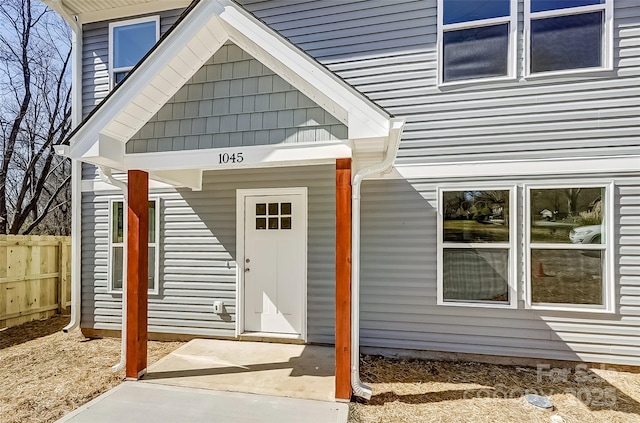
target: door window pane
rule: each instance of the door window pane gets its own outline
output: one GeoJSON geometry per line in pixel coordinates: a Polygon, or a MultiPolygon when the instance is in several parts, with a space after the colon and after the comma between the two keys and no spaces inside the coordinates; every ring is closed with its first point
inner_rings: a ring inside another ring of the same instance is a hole
{"type": "Polygon", "coordinates": [[[540,72],[597,67],[602,66],[603,12],[598,12],[590,13],[531,20],[531,72],[540,72]]]}
{"type": "Polygon", "coordinates": [[[557,250],[531,249],[531,302],[536,303],[548,303],[594,305],[603,305],[603,250],[557,250]]]}
{"type": "Polygon", "coordinates": [[[443,21],[445,25],[470,21],[509,16],[510,12],[510,0],[443,0],[444,12],[443,21]]]}
{"type": "Polygon", "coordinates": [[[260,204],[256,204],[256,215],[266,215],[266,204],[264,203],[258,203],[260,204]]]}
{"type": "Polygon", "coordinates": [[[509,23],[489,26],[443,32],[443,66],[444,70],[443,79],[446,82],[489,77],[504,76],[508,75],[509,31],[509,23]]]}
{"type": "Polygon", "coordinates": [[[508,293],[508,274],[509,268],[508,249],[480,249],[462,248],[460,249],[444,249],[443,254],[443,300],[509,302],[508,293]]]}
{"type": "Polygon", "coordinates": [[[531,0],[531,12],[537,12],[553,10],[576,7],[601,4],[604,4],[604,0],[531,0]]]}
{"type": "Polygon", "coordinates": [[[281,203],[281,214],[286,215],[290,215],[292,210],[291,203],[281,203]]]}
{"type": "Polygon", "coordinates": [[[291,217],[282,217],[281,220],[281,229],[291,229],[291,217]]]}
{"type": "Polygon", "coordinates": [[[269,218],[269,229],[278,229],[278,219],[277,217],[275,218],[269,218]]]}
{"type": "Polygon", "coordinates": [[[448,191],[443,193],[443,241],[448,242],[477,243],[509,242],[509,190],[497,190],[495,191],[448,191]]]}
{"type": "Polygon", "coordinates": [[[278,208],[279,204],[277,203],[269,203],[268,207],[269,213],[269,215],[277,215],[280,213],[278,212],[279,206],[278,208]]]}
{"type": "Polygon", "coordinates": [[[113,28],[113,68],[134,67],[153,46],[156,41],[156,21],[149,21],[136,24],[119,26],[113,28]]]}
{"type": "Polygon", "coordinates": [[[531,189],[530,194],[530,234],[531,242],[537,243],[570,244],[605,244],[605,228],[603,224],[605,220],[603,199],[605,193],[604,188],[560,188],[558,189],[531,189]]]}
{"type": "Polygon", "coordinates": [[[256,218],[256,228],[257,230],[261,230],[266,229],[267,223],[265,222],[267,222],[266,218],[256,218]]]}

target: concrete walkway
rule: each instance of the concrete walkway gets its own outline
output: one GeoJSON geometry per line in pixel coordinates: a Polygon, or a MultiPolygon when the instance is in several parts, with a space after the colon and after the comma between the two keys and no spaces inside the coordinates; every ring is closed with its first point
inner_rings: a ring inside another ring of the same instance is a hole
{"type": "Polygon", "coordinates": [[[59,420],[58,423],[110,423],[114,422],[131,423],[182,423],[301,423],[346,423],[348,418],[348,404],[238,393],[213,391],[191,388],[168,386],[137,382],[125,382],[120,385],[59,420]]]}

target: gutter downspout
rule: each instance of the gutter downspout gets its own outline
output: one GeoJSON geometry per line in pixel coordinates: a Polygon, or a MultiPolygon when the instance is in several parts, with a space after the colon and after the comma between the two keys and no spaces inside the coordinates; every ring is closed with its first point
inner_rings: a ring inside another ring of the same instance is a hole
{"type": "Polygon", "coordinates": [[[397,154],[404,125],[405,119],[390,119],[390,126],[389,143],[383,161],[360,170],[354,175],[352,183],[352,242],[351,304],[351,385],[355,396],[370,399],[372,394],[372,389],[361,382],[359,372],[360,342],[360,213],[361,183],[364,178],[372,174],[388,172],[393,165],[397,154]]]}
{"type": "MultiPolygon", "coordinates": [[[[111,367],[114,373],[123,369],[126,364],[126,344],[127,338],[126,334],[127,314],[127,250],[127,213],[123,214],[123,237],[125,241],[123,245],[123,249],[122,302],[121,335],[121,352],[120,361],[115,365],[111,367]]],[[[110,168],[99,166],[99,176],[104,182],[112,185],[120,189],[123,193],[125,201],[123,209],[126,211],[126,205],[128,202],[128,184],[113,177],[110,168]]]]}
{"type": "MultiPolygon", "coordinates": [[[[63,332],[67,333],[80,325],[81,317],[81,247],[80,243],[81,237],[81,194],[82,163],[72,158],[71,169],[72,174],[71,187],[72,218],[71,237],[72,241],[71,260],[71,319],[69,324],[63,328],[63,332]]],[[[70,16],[60,0],[56,0],[56,10],[73,29],[72,48],[72,127],[76,128],[82,121],[82,59],[83,39],[82,26],[77,16],[70,16]]]]}

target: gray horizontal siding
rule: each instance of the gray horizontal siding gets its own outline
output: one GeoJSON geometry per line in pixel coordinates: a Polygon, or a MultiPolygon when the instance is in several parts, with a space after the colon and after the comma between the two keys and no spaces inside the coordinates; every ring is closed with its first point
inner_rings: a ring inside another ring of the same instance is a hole
{"type": "MultiPolygon", "coordinates": [[[[308,187],[308,333],[310,342],[332,343],[334,334],[335,242],[335,166],[314,166],[314,167],[205,172],[202,192],[184,190],[162,193],[160,227],[160,293],[149,297],[149,330],[155,332],[234,337],[236,315],[235,257],[236,243],[236,189],[290,187],[308,187]],[[216,299],[224,301],[229,316],[222,318],[213,313],[213,303],[216,299]]],[[[82,199],[82,326],[96,329],[120,329],[121,315],[121,295],[107,292],[108,238],[108,194],[84,193],[82,199]]]]}
{"type": "MultiPolygon", "coordinates": [[[[640,179],[615,178],[615,201],[617,223],[614,236],[614,246],[618,268],[615,280],[615,290],[619,305],[616,314],[553,312],[525,309],[523,304],[524,276],[521,268],[519,274],[519,308],[514,310],[465,307],[438,306],[436,296],[436,239],[436,186],[434,182],[394,180],[364,182],[362,196],[362,259],[361,342],[363,346],[413,349],[569,360],[583,360],[634,365],[640,364],[640,347],[637,336],[640,323],[640,210],[640,179]]],[[[504,184],[524,183],[504,177],[504,184]]],[[[562,178],[555,178],[545,183],[562,183],[562,178]]],[[[480,184],[484,181],[470,180],[470,184],[480,184]]],[[[517,227],[521,235],[525,228],[517,227]]],[[[519,263],[524,260],[520,252],[519,263]]]]}
{"type": "MultiPolygon", "coordinates": [[[[440,89],[437,85],[437,0],[352,0],[348,1],[314,0],[295,2],[264,0],[241,0],[240,4],[390,112],[407,120],[398,160],[399,164],[460,161],[526,159],[573,155],[588,156],[637,153],[637,128],[640,110],[640,4],[635,0],[615,0],[614,71],[580,75],[551,77],[495,83],[480,83],[440,89]]],[[[518,40],[518,64],[522,63],[524,53],[522,38],[518,40]]],[[[523,27],[523,4],[519,4],[519,34],[523,27]]]]}
{"type": "MultiPolygon", "coordinates": [[[[106,97],[109,91],[109,74],[108,70],[109,50],[109,23],[114,22],[118,20],[112,21],[104,21],[93,23],[83,25],[82,84],[82,95],[83,115],[85,116],[106,97]]],[[[160,15],[160,35],[164,34],[175,22],[182,12],[182,8],[173,10],[163,11],[153,15],[160,15]]],[[[125,18],[120,20],[124,20],[151,15],[142,15],[125,18]]]]}
{"type": "Polygon", "coordinates": [[[126,145],[126,153],[141,153],[286,143],[320,142],[347,138],[347,127],[272,71],[234,44],[225,44],[212,57],[159,111],[126,145]]]}

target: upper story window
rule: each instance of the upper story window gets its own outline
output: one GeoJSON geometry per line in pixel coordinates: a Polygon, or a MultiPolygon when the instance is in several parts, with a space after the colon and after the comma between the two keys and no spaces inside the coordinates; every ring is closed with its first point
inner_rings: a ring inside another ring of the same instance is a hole
{"type": "Polygon", "coordinates": [[[528,38],[528,65],[527,74],[535,74],[549,72],[576,70],[611,68],[612,26],[612,0],[525,0],[525,28],[528,38]]]}
{"type": "Polygon", "coordinates": [[[513,77],[515,73],[515,35],[517,27],[517,0],[438,0],[438,35],[440,60],[439,83],[447,83],[487,78],[513,77]]]}
{"type": "Polygon", "coordinates": [[[159,16],[150,17],[111,23],[109,33],[109,57],[110,79],[112,86],[114,86],[121,82],[128,73],[144,56],[155,44],[159,38],[159,16]]]}

